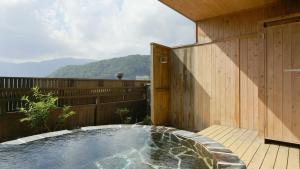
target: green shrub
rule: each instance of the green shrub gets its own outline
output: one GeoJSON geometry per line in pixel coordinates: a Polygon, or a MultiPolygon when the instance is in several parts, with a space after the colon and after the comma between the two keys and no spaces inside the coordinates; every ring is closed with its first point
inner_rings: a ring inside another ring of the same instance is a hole
{"type": "Polygon", "coordinates": [[[146,115],[143,120],[143,124],[146,125],[151,125],[152,124],[151,117],[150,115],[146,115]]]}
{"type": "Polygon", "coordinates": [[[120,117],[121,123],[126,124],[130,124],[132,119],[132,117],[130,117],[130,111],[126,108],[118,108],[115,113],[120,117]]]}
{"type": "Polygon", "coordinates": [[[47,123],[51,110],[54,110],[60,107],[57,106],[58,97],[55,97],[52,92],[44,94],[43,94],[38,87],[35,87],[31,89],[33,93],[32,97],[27,96],[23,96],[21,100],[25,103],[24,104],[19,110],[21,112],[25,114],[25,118],[24,118],[19,121],[24,122],[29,122],[32,128],[39,129],[45,129],[49,131],[56,130],[56,128],[60,125],[65,122],[65,120],[75,114],[75,112],[70,110],[70,106],[65,106],[62,108],[62,112],[58,117],[55,122],[55,125],[53,129],[50,128],[47,123]]]}

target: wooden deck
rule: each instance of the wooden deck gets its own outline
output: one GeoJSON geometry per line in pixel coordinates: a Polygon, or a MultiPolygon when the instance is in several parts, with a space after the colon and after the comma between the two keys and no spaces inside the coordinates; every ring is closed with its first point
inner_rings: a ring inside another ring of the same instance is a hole
{"type": "Polygon", "coordinates": [[[300,169],[300,149],[298,148],[280,145],[272,144],[264,144],[262,140],[258,138],[257,132],[253,130],[242,129],[222,126],[214,125],[198,133],[204,135],[224,145],[238,155],[244,162],[247,166],[248,169],[300,169]]]}

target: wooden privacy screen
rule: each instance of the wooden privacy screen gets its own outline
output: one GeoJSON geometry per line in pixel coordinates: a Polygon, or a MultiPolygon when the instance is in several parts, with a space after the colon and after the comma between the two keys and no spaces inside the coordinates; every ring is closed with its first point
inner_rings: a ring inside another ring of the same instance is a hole
{"type": "Polygon", "coordinates": [[[236,39],[230,39],[219,42],[175,48],[171,49],[169,59],[168,65],[164,65],[159,61],[163,51],[169,52],[169,48],[159,46],[161,45],[154,46],[153,53],[153,82],[152,117],[153,122],[159,124],[163,124],[167,123],[176,127],[191,130],[201,130],[215,124],[220,125],[253,129],[264,132],[265,90],[265,61],[264,57],[260,57],[263,52],[262,38],[253,35],[236,39]]]}
{"type": "Polygon", "coordinates": [[[192,130],[201,130],[214,124],[254,129],[263,131],[264,112],[264,82],[265,78],[264,73],[264,58],[259,56],[259,52],[261,52],[260,43],[256,36],[249,36],[237,39],[231,39],[220,42],[171,49],[170,55],[168,69],[162,69],[159,67],[153,67],[154,76],[153,83],[157,82],[157,86],[163,84],[168,87],[163,91],[158,87],[152,91],[163,92],[170,95],[169,103],[161,100],[161,95],[154,96],[153,103],[159,107],[163,105],[170,106],[168,111],[163,115],[160,112],[159,117],[164,116],[166,122],[177,127],[192,130]],[[159,82],[159,77],[169,76],[170,82],[159,82]],[[170,71],[168,72],[160,72],[162,71],[170,71]]]}
{"type": "Polygon", "coordinates": [[[253,129],[259,130],[263,130],[264,113],[264,82],[265,78],[264,73],[264,58],[258,56],[261,49],[256,36],[251,36],[234,40],[230,40],[209,44],[174,49],[170,59],[171,61],[170,68],[171,86],[170,90],[171,96],[171,108],[172,116],[170,116],[173,125],[192,130],[201,130],[214,124],[253,129]]]}
{"type": "Polygon", "coordinates": [[[169,107],[169,90],[170,84],[169,86],[170,81],[169,72],[170,56],[171,48],[166,47],[158,44],[151,44],[151,52],[152,58],[151,62],[152,66],[151,75],[151,83],[152,81],[151,90],[151,116],[152,122],[156,125],[164,125],[168,123],[168,117],[170,108],[169,107]]]}
{"type": "MultiPolygon", "coordinates": [[[[26,124],[20,123],[20,119],[23,115],[16,112],[18,107],[22,105],[20,98],[25,95],[31,95],[31,88],[35,86],[39,86],[43,92],[52,92],[59,97],[58,105],[72,105],[72,109],[76,111],[76,115],[70,118],[65,125],[59,129],[70,128],[92,125],[100,125],[116,123],[120,123],[119,117],[114,113],[117,108],[128,108],[139,120],[146,112],[146,91],[145,84],[149,83],[148,81],[108,80],[67,79],[37,78],[22,78],[0,77],[0,142],[34,134],[41,131],[34,131],[26,124]]],[[[61,110],[57,110],[51,113],[50,122],[51,124],[51,118],[54,118],[61,110]]]]}
{"type": "Polygon", "coordinates": [[[170,107],[172,114],[171,119],[171,123],[182,128],[193,130],[201,130],[213,124],[219,124],[237,127],[239,127],[240,116],[239,111],[239,70],[237,64],[239,63],[238,44],[237,40],[230,41],[214,44],[184,48],[174,49],[170,59],[171,61],[171,86],[170,90],[171,96],[171,107],[170,107]]]}

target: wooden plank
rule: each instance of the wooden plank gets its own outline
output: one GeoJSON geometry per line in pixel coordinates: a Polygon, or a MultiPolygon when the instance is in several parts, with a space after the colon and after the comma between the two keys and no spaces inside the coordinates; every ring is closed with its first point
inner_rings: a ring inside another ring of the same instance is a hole
{"type": "Polygon", "coordinates": [[[258,101],[264,98],[259,98],[258,89],[260,87],[259,84],[259,71],[260,67],[262,67],[261,63],[258,62],[260,62],[259,57],[263,57],[261,56],[259,56],[259,52],[258,41],[257,37],[253,38],[252,37],[254,51],[253,62],[254,63],[253,68],[253,128],[251,129],[256,130],[260,129],[259,128],[259,107],[258,103],[260,102],[258,101]]]}
{"type": "Polygon", "coordinates": [[[217,120],[215,120],[219,125],[222,124],[223,124],[223,115],[222,117],[223,112],[221,110],[221,103],[222,101],[220,93],[221,93],[221,89],[222,85],[221,83],[222,71],[222,67],[223,63],[221,62],[222,54],[222,50],[220,48],[221,43],[216,43],[217,47],[216,64],[216,97],[216,105],[215,103],[216,110],[216,114],[217,120]]]}
{"type": "Polygon", "coordinates": [[[280,146],[278,152],[276,160],[274,165],[274,169],[282,169],[287,168],[288,158],[288,151],[289,151],[288,147],[282,146],[280,146]]]}
{"type": "MultiPolygon", "coordinates": [[[[235,50],[234,48],[233,51],[234,63],[233,64],[234,84],[235,82],[233,92],[234,90],[235,94],[233,97],[235,97],[234,108],[234,115],[233,113],[234,119],[235,127],[240,127],[241,121],[240,103],[240,68],[239,69],[240,63],[239,44],[239,40],[234,40],[236,41],[233,41],[235,46],[235,50]]],[[[236,27],[238,27],[237,25],[236,27]]]]}
{"type": "Polygon", "coordinates": [[[206,48],[206,58],[204,64],[206,64],[206,66],[205,66],[207,70],[206,73],[205,87],[206,95],[205,102],[206,114],[205,119],[206,119],[205,123],[205,127],[207,127],[211,125],[210,121],[211,113],[210,105],[212,90],[212,74],[211,70],[212,64],[212,45],[207,45],[206,48]]]}
{"type": "Polygon", "coordinates": [[[230,132],[222,137],[223,138],[217,139],[215,140],[219,142],[219,143],[223,143],[233,136],[235,134],[241,130],[236,128],[234,129],[230,132]]]}
{"type": "Polygon", "coordinates": [[[206,108],[205,101],[206,97],[205,84],[206,69],[203,65],[207,62],[205,62],[206,56],[206,45],[202,46],[201,46],[199,50],[200,56],[199,54],[200,60],[200,65],[201,65],[199,69],[199,81],[200,93],[199,97],[200,109],[201,117],[203,122],[201,128],[205,128],[206,126],[206,108]]]}
{"type": "Polygon", "coordinates": [[[282,38],[282,26],[276,27],[274,33],[274,71],[274,92],[273,100],[274,98],[273,114],[274,112],[273,118],[274,122],[273,131],[273,138],[281,140],[282,136],[282,87],[282,79],[283,75],[282,60],[282,43],[283,45],[282,38]]]}
{"type": "Polygon", "coordinates": [[[221,133],[214,137],[214,140],[218,140],[226,135],[231,132],[234,128],[232,127],[230,127],[228,128],[221,133]]]}
{"type": "Polygon", "coordinates": [[[227,129],[227,127],[223,127],[217,131],[215,131],[215,132],[208,135],[207,136],[213,139],[217,136],[223,132],[227,129]]]}
{"type": "MultiPolygon", "coordinates": [[[[231,116],[230,116],[232,112],[232,103],[233,99],[231,96],[232,91],[231,90],[232,81],[231,72],[231,61],[232,63],[230,54],[231,55],[229,51],[230,51],[231,45],[230,47],[230,42],[224,42],[224,46],[225,44],[223,51],[224,49],[224,67],[225,65],[224,73],[225,79],[224,83],[225,91],[225,98],[227,98],[228,99],[224,99],[225,114],[223,114],[225,117],[225,125],[228,126],[233,126],[233,124],[231,124],[231,116]]],[[[224,31],[227,32],[229,31],[224,31]]]]}
{"type": "Polygon", "coordinates": [[[258,57],[257,61],[259,65],[258,72],[259,70],[258,95],[258,126],[259,124],[258,131],[259,137],[261,138],[265,137],[266,119],[266,111],[267,101],[266,92],[267,88],[266,81],[266,60],[267,62],[266,55],[266,49],[265,51],[266,45],[266,38],[265,40],[266,35],[264,30],[262,24],[258,24],[259,29],[260,33],[261,31],[263,36],[261,36],[257,37],[258,43],[258,49],[257,47],[258,53],[258,57]]]}
{"type": "Polygon", "coordinates": [[[217,127],[210,131],[205,133],[206,136],[208,136],[215,133],[215,132],[219,132],[218,131],[223,129],[225,127],[223,126],[217,126],[217,127]]]}
{"type": "Polygon", "coordinates": [[[228,146],[233,152],[237,152],[236,151],[239,147],[243,145],[242,143],[243,143],[248,139],[253,139],[251,138],[256,137],[257,133],[251,130],[248,130],[235,141],[230,145],[229,143],[228,146]]]}
{"type": "Polygon", "coordinates": [[[246,165],[247,166],[248,166],[253,157],[259,148],[261,144],[257,141],[254,141],[247,150],[241,157],[241,159],[246,165]]]}
{"type": "Polygon", "coordinates": [[[252,159],[247,168],[250,169],[259,169],[263,161],[268,150],[270,145],[264,144],[260,145],[260,146],[255,154],[252,159]]]}
{"type": "Polygon", "coordinates": [[[262,164],[261,169],[273,169],[276,159],[279,147],[278,145],[270,145],[270,146],[267,153],[265,158],[262,164]]]}
{"type": "Polygon", "coordinates": [[[274,105],[273,101],[274,95],[273,96],[274,86],[274,57],[274,41],[273,39],[274,33],[272,28],[271,28],[267,30],[267,61],[268,59],[267,66],[267,99],[268,97],[267,103],[268,107],[267,108],[267,131],[266,136],[272,138],[274,134],[273,133],[273,123],[274,125],[273,118],[274,115],[273,110],[274,112],[273,105],[274,105]]]}
{"type": "Polygon", "coordinates": [[[248,71],[247,67],[248,63],[248,40],[246,39],[241,39],[240,42],[240,58],[241,56],[240,63],[240,87],[241,85],[240,94],[241,98],[240,96],[241,118],[241,127],[245,128],[249,128],[248,107],[247,109],[248,104],[247,100],[248,96],[247,89],[247,82],[248,76],[247,78],[248,71]]]}
{"type": "Polygon", "coordinates": [[[247,130],[243,129],[245,130],[241,130],[234,134],[230,139],[226,140],[223,144],[227,147],[228,147],[241,136],[247,132],[247,130]]]}
{"type": "Polygon", "coordinates": [[[218,124],[219,122],[218,113],[217,115],[216,100],[217,95],[216,90],[216,60],[217,48],[216,44],[212,44],[212,48],[211,63],[211,96],[210,107],[211,113],[210,120],[211,125],[214,124],[218,124]]]}
{"type": "Polygon", "coordinates": [[[203,129],[205,125],[204,124],[204,108],[203,101],[205,97],[205,92],[203,86],[203,81],[205,80],[204,77],[205,71],[205,67],[203,66],[204,64],[204,54],[205,56],[204,46],[201,46],[199,49],[199,55],[200,53],[199,58],[200,56],[199,61],[200,61],[199,74],[198,78],[199,88],[199,102],[198,100],[200,108],[199,109],[200,117],[203,123],[201,123],[201,128],[203,129]]]}
{"type": "Polygon", "coordinates": [[[257,134],[253,135],[255,136],[250,137],[247,139],[241,144],[239,148],[234,151],[239,157],[242,157],[244,154],[255,140],[257,139],[257,134]]]}
{"type": "Polygon", "coordinates": [[[219,76],[220,84],[220,89],[219,98],[220,110],[221,120],[221,124],[226,125],[226,105],[225,101],[229,99],[227,98],[226,97],[226,56],[226,51],[225,53],[226,43],[224,42],[220,44],[221,52],[221,57],[219,58],[220,60],[220,65],[218,65],[220,69],[220,78],[219,76]]]}
{"type": "Polygon", "coordinates": [[[237,108],[237,105],[239,105],[239,98],[236,92],[239,92],[239,84],[237,86],[236,83],[237,82],[239,83],[239,76],[238,72],[236,75],[236,68],[239,63],[238,60],[237,46],[239,45],[237,40],[232,40],[234,41],[229,41],[229,52],[228,50],[230,57],[229,56],[230,66],[230,70],[229,68],[230,76],[229,74],[230,79],[228,79],[230,82],[230,88],[229,86],[230,93],[229,98],[232,98],[229,100],[232,100],[230,106],[229,111],[230,109],[229,115],[230,121],[229,121],[231,125],[229,126],[238,127],[239,127],[240,123],[239,122],[239,108],[237,108]]]}
{"type": "MultiPolygon", "coordinates": [[[[293,138],[292,129],[292,73],[290,72],[284,72],[283,81],[283,110],[284,114],[282,117],[282,122],[284,123],[282,131],[282,137],[285,138],[293,138]]],[[[292,68],[292,43],[291,45],[292,39],[291,30],[291,26],[284,26],[283,31],[283,70],[292,68]]]]}
{"type": "Polygon", "coordinates": [[[197,82],[193,75],[194,74],[195,66],[195,57],[196,51],[197,51],[195,47],[192,47],[191,50],[191,55],[190,68],[191,66],[190,73],[190,79],[191,77],[190,88],[191,91],[190,96],[189,116],[188,123],[188,129],[190,130],[194,130],[195,127],[194,122],[195,121],[194,118],[195,106],[196,108],[195,104],[197,104],[195,100],[196,97],[195,92],[195,91],[197,87],[197,82]]]}
{"type": "MultiPolygon", "coordinates": [[[[195,110],[194,111],[195,115],[194,116],[195,127],[197,130],[201,130],[203,125],[203,118],[201,118],[201,105],[199,101],[201,90],[201,89],[199,86],[200,81],[199,77],[200,71],[199,71],[202,65],[201,61],[200,63],[201,57],[195,57],[194,75],[195,79],[194,85],[195,89],[194,96],[195,96],[194,101],[195,110]]],[[[198,56],[200,55],[200,48],[196,47],[195,48],[195,55],[198,56]]],[[[178,96],[177,93],[178,89],[176,90],[174,90],[175,95],[178,96]]],[[[174,72],[175,76],[178,74],[178,70],[177,72],[174,72]]],[[[180,88],[179,91],[184,90],[184,88],[180,88]]],[[[173,81],[174,84],[179,83],[174,81],[173,81]]],[[[180,111],[180,109],[176,110],[179,111],[180,111]]],[[[180,101],[182,101],[181,98],[180,101]]],[[[180,102],[179,105],[181,104],[180,102]]],[[[181,78],[180,76],[179,78],[181,78]]]]}
{"type": "MultiPolygon", "coordinates": [[[[192,89],[190,88],[191,78],[191,74],[188,69],[189,67],[190,69],[191,56],[191,52],[190,54],[191,48],[187,48],[186,50],[185,48],[185,54],[183,60],[184,72],[183,76],[184,82],[184,88],[187,89],[192,89]]],[[[184,94],[183,96],[184,100],[183,111],[183,115],[182,126],[184,129],[188,129],[188,126],[187,126],[189,118],[190,106],[190,98],[191,92],[188,90],[184,90],[184,94]]],[[[202,128],[204,128],[203,125],[202,128]]]]}
{"type": "Polygon", "coordinates": [[[254,112],[254,107],[253,89],[254,84],[253,83],[254,78],[253,80],[254,60],[254,53],[256,49],[254,48],[253,41],[252,39],[248,39],[248,58],[247,73],[248,71],[247,78],[247,104],[248,116],[247,120],[249,121],[248,124],[249,124],[248,129],[253,129],[254,127],[254,116],[253,118],[254,112]]]}
{"type": "Polygon", "coordinates": [[[299,149],[295,148],[289,148],[288,164],[287,169],[298,169],[300,168],[299,164],[300,166],[299,157],[299,149]]]}
{"type": "Polygon", "coordinates": [[[212,126],[205,129],[199,132],[198,133],[198,134],[203,135],[204,135],[212,130],[216,130],[214,129],[220,126],[217,125],[212,125],[212,126]]]}

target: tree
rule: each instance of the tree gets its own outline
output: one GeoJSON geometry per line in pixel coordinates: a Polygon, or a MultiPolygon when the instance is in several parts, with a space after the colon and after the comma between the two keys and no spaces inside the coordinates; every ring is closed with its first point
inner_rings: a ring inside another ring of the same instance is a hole
{"type": "MultiPolygon", "coordinates": [[[[50,132],[51,130],[47,123],[51,111],[59,108],[57,105],[58,97],[55,97],[51,92],[44,94],[41,91],[38,87],[31,88],[33,93],[32,97],[26,96],[22,96],[22,100],[24,103],[23,107],[20,108],[19,111],[25,114],[25,118],[23,118],[19,121],[24,122],[29,122],[32,128],[39,129],[43,129],[43,128],[50,132]]],[[[56,129],[60,124],[64,123],[66,119],[74,115],[76,113],[75,112],[71,110],[69,106],[63,106],[62,111],[55,121],[55,124],[53,130],[57,130],[56,129]]]]}

